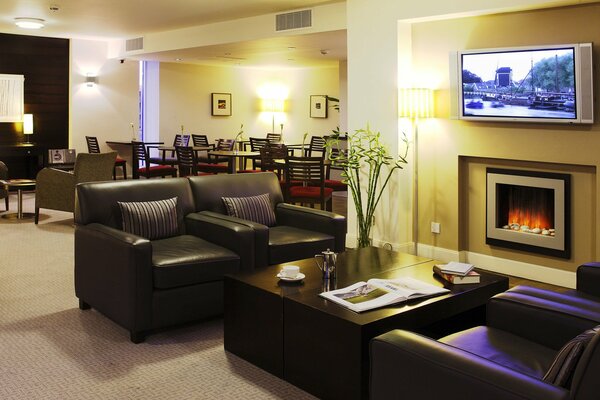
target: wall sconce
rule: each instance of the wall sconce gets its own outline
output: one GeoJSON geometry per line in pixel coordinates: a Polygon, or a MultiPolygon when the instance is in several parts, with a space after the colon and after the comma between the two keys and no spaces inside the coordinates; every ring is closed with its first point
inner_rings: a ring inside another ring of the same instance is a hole
{"type": "Polygon", "coordinates": [[[31,114],[24,114],[23,117],[23,135],[24,133],[26,139],[25,143],[30,143],[30,137],[34,132],[33,119],[33,115],[31,114]]]}
{"type": "Polygon", "coordinates": [[[86,81],[86,86],[90,87],[94,87],[97,83],[97,76],[92,75],[88,73],[86,76],[85,83],[86,81]]]}
{"type": "Polygon", "coordinates": [[[433,117],[433,91],[428,88],[401,88],[399,91],[398,105],[399,109],[399,117],[409,118],[413,124],[414,130],[413,140],[414,146],[414,153],[413,160],[414,164],[413,191],[413,230],[414,254],[418,256],[418,237],[419,235],[418,222],[419,215],[418,206],[418,124],[419,118],[428,118],[433,117]]]}

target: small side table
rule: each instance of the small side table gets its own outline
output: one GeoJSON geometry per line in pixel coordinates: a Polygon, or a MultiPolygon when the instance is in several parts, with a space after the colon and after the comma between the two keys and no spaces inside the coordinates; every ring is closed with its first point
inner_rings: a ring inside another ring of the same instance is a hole
{"type": "Polygon", "coordinates": [[[17,189],[17,196],[18,200],[17,205],[17,213],[11,213],[2,215],[2,218],[14,220],[15,219],[19,220],[24,219],[32,218],[36,215],[33,213],[24,213],[22,209],[23,190],[28,190],[35,189],[36,181],[32,179],[12,179],[8,180],[0,181],[0,184],[3,184],[7,190],[13,189],[17,189]]]}

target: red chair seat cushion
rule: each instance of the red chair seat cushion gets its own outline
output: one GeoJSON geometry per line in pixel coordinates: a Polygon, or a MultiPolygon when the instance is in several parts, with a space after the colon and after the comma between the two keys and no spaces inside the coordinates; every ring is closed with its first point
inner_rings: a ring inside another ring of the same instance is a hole
{"type": "Polygon", "coordinates": [[[116,157],[115,163],[126,163],[126,160],[122,158],[118,157],[116,157]]]}
{"type": "Polygon", "coordinates": [[[205,163],[197,163],[197,168],[202,171],[215,172],[227,172],[228,170],[228,166],[226,165],[221,164],[205,163]]]}
{"type": "MultiPolygon", "coordinates": [[[[309,198],[314,198],[319,199],[321,195],[320,187],[312,186],[291,186],[289,189],[290,196],[294,197],[309,198]]],[[[324,188],[324,195],[326,198],[332,195],[333,189],[329,188],[324,188]]]]}
{"type": "Polygon", "coordinates": [[[325,187],[330,188],[331,188],[335,191],[347,191],[347,184],[343,183],[342,181],[336,180],[331,180],[327,179],[324,183],[325,187]]]}
{"type": "Polygon", "coordinates": [[[155,166],[145,167],[139,168],[139,172],[142,173],[165,171],[165,173],[171,173],[174,169],[174,167],[167,165],[157,165],[159,166],[155,166]]]}

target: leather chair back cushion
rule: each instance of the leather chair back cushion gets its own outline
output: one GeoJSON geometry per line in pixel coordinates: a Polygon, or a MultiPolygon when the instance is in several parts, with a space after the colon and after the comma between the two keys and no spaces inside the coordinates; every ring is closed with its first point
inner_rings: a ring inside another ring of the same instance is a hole
{"type": "Polygon", "coordinates": [[[74,217],[77,224],[83,224],[98,223],[118,229],[122,229],[122,224],[118,202],[138,202],[162,200],[177,197],[177,208],[179,233],[184,233],[185,225],[183,221],[185,216],[194,211],[194,203],[189,183],[186,178],[171,178],[156,180],[130,180],[84,183],[77,186],[76,208],[74,217]]]}
{"type": "Polygon", "coordinates": [[[254,196],[268,193],[272,204],[272,209],[275,209],[276,205],[283,202],[283,198],[279,181],[276,174],[269,172],[264,173],[242,174],[227,174],[191,177],[188,178],[191,184],[191,188],[196,206],[196,211],[212,211],[227,215],[227,211],[221,197],[241,197],[254,196]]]}
{"type": "Polygon", "coordinates": [[[600,324],[593,329],[587,330],[570,341],[560,350],[543,378],[545,382],[568,389],[570,388],[577,365],[587,347],[595,336],[600,334],[600,324]]]}

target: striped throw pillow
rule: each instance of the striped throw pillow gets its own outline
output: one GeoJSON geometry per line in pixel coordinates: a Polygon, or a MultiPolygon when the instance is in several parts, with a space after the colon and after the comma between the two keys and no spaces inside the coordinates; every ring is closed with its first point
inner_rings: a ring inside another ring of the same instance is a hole
{"type": "Polygon", "coordinates": [[[268,193],[260,195],[245,197],[221,197],[227,210],[228,215],[255,222],[268,226],[274,226],[276,222],[275,214],[272,207],[268,193]]]}
{"type": "Polygon", "coordinates": [[[118,202],[122,217],[122,230],[126,232],[140,236],[150,240],[162,239],[177,235],[179,232],[178,228],[177,207],[177,197],[164,200],[141,202],[118,202]]]}
{"type": "Polygon", "coordinates": [[[593,329],[587,330],[565,344],[557,354],[552,364],[542,380],[551,384],[569,389],[571,384],[576,367],[587,346],[595,335],[600,331],[600,324],[593,329]]]}

